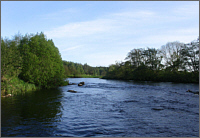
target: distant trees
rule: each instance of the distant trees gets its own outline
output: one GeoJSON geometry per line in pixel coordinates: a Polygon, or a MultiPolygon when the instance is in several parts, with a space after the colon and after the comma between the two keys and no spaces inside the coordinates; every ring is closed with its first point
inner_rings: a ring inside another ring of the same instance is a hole
{"type": "Polygon", "coordinates": [[[86,64],[83,65],[79,63],[76,63],[68,61],[63,61],[63,65],[65,70],[65,73],[64,73],[66,77],[77,77],[81,75],[89,75],[98,76],[102,76],[106,75],[107,68],[105,67],[92,67],[86,64]]]}
{"type": "Polygon", "coordinates": [[[127,55],[128,56],[124,59],[127,61],[124,62],[113,64],[109,66],[106,76],[103,77],[105,78],[116,79],[127,79],[149,81],[163,81],[186,82],[199,82],[199,74],[198,76],[199,68],[199,37],[197,40],[192,42],[188,44],[184,44],[176,41],[177,42],[170,42],[165,45],[164,45],[159,49],[152,48],[142,49],[143,48],[135,49],[131,50],[127,55]]]}

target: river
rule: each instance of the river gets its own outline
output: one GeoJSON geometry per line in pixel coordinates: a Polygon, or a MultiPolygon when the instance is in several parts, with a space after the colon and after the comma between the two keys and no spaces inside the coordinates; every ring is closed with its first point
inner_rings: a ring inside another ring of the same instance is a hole
{"type": "Polygon", "coordinates": [[[1,98],[1,136],[4,137],[10,136],[23,137],[27,136],[36,137],[55,137],[59,136],[80,137],[199,137],[199,96],[192,93],[186,92],[189,89],[193,91],[199,91],[199,84],[187,84],[164,82],[154,83],[156,82],[138,82],[130,81],[110,80],[95,78],[68,78],[70,83],[77,83],[84,81],[85,85],[81,86],[73,85],[63,86],[56,89],[42,90],[19,94],[13,97],[1,98]],[[78,93],[71,93],[66,91],[74,89],[78,93]]]}

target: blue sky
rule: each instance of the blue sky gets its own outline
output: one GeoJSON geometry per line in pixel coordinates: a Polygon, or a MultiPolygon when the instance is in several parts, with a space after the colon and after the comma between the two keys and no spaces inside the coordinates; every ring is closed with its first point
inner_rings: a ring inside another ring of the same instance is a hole
{"type": "Polygon", "coordinates": [[[89,1],[11,1],[1,1],[1,36],[11,38],[19,32],[23,35],[33,33],[44,32],[48,39],[53,39],[55,44],[59,49],[63,60],[71,61],[84,64],[85,63],[92,66],[108,66],[115,63],[117,61],[123,61],[129,51],[135,48],[159,48],[168,42],[179,41],[185,43],[195,40],[199,35],[199,1],[89,1]]]}

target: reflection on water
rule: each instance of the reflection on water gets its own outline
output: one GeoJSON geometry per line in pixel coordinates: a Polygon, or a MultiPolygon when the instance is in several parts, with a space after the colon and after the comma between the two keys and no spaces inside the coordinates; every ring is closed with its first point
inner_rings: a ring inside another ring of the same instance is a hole
{"type": "Polygon", "coordinates": [[[199,136],[199,96],[191,93],[186,92],[186,90],[198,91],[199,87],[198,84],[190,84],[172,83],[166,82],[162,83],[146,82],[123,81],[117,80],[106,80],[95,78],[69,78],[70,83],[77,83],[84,81],[85,85],[80,87],[76,85],[63,86],[57,89],[44,90],[18,95],[14,97],[2,98],[1,101],[2,123],[1,136],[30,136],[34,137],[41,136],[53,136],[90,137],[119,137],[117,136],[126,137],[170,137],[175,136],[184,137],[199,136]],[[66,91],[74,89],[78,93],[71,93],[66,91]]]}
{"type": "Polygon", "coordinates": [[[55,122],[57,122],[61,121],[62,114],[61,109],[62,107],[61,102],[62,94],[61,90],[57,89],[53,89],[51,90],[42,90],[34,92],[30,92],[25,94],[18,94],[18,95],[14,97],[2,98],[1,101],[1,115],[2,121],[1,119],[2,129],[2,136],[52,136],[54,131],[54,129],[56,126],[55,122]]]}

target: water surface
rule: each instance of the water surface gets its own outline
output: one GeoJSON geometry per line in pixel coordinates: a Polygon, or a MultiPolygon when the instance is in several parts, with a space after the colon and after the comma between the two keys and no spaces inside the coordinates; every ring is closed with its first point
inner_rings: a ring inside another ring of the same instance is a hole
{"type": "Polygon", "coordinates": [[[37,91],[1,99],[1,136],[14,136],[21,137],[25,136],[40,137],[44,136],[49,137],[63,136],[78,137],[144,137],[199,137],[199,96],[192,93],[185,92],[189,89],[193,91],[198,91],[199,87],[198,84],[187,84],[164,82],[157,83],[153,82],[139,82],[129,81],[109,80],[94,78],[69,78],[70,83],[77,83],[84,81],[85,85],[80,87],[76,85],[70,85],[57,88],[59,89],[43,90],[37,91]],[[66,91],[74,89],[78,93],[71,93],[66,91]]]}

